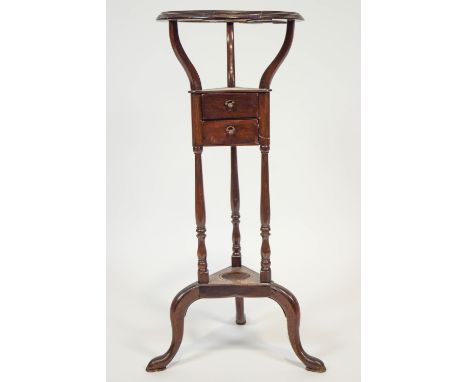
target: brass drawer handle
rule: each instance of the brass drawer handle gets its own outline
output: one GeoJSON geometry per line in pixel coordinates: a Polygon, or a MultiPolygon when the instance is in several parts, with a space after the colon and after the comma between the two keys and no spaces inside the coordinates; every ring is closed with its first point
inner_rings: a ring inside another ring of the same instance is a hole
{"type": "Polygon", "coordinates": [[[232,111],[235,105],[235,101],[233,100],[226,100],[224,104],[226,108],[230,111],[232,111]]]}
{"type": "Polygon", "coordinates": [[[235,131],[235,127],[231,125],[230,125],[226,127],[226,133],[230,135],[233,135],[235,131]]]}

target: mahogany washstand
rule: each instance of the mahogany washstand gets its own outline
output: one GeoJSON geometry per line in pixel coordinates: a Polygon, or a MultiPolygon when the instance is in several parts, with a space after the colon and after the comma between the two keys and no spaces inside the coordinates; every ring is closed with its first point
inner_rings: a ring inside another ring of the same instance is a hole
{"type": "Polygon", "coordinates": [[[191,91],[192,131],[193,150],[195,157],[195,202],[196,230],[198,241],[198,281],[181,290],[173,300],[170,310],[172,329],[172,341],[166,353],[151,360],[145,370],[156,371],[164,370],[179,349],[183,335],[184,317],[189,306],[195,301],[202,298],[216,298],[235,297],[236,323],[242,325],[246,323],[244,311],[244,297],[269,297],[280,305],[287,319],[288,334],[293,350],[309,371],[322,372],[326,370],[322,361],[306,353],[301,344],[299,331],[300,313],[298,301],[290,291],[271,280],[269,234],[270,236],[270,210],[268,154],[270,147],[269,99],[270,95],[270,84],[275,73],[288,53],[292,43],[296,20],[303,20],[302,16],[294,12],[258,11],[177,11],[160,13],[157,20],[168,20],[171,45],[189,79],[191,91]],[[233,225],[231,266],[210,275],[207,266],[205,240],[205,210],[201,154],[204,146],[229,146],[231,151],[231,216],[233,225]],[[239,227],[240,219],[239,209],[240,205],[237,160],[237,146],[259,145],[261,154],[261,195],[260,208],[262,245],[261,246],[261,269],[258,273],[242,265],[239,227]],[[264,72],[258,88],[239,88],[235,86],[234,27],[235,22],[240,23],[287,23],[284,42],[278,54],[264,72]],[[219,89],[202,89],[201,83],[198,73],[183,49],[178,34],[178,22],[225,22],[227,27],[227,87],[219,89]]]}

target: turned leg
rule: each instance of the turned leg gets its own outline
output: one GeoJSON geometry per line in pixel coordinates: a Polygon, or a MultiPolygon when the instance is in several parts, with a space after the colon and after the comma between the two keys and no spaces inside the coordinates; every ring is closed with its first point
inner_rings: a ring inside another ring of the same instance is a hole
{"type": "Polygon", "coordinates": [[[198,256],[198,283],[208,283],[209,277],[207,266],[207,259],[206,261],[207,253],[205,243],[206,231],[205,224],[206,220],[204,194],[203,182],[202,163],[201,155],[203,148],[202,146],[194,146],[193,149],[195,156],[195,204],[196,226],[197,224],[196,230],[198,241],[197,258],[198,256]]]}
{"type": "Polygon", "coordinates": [[[269,243],[270,229],[270,206],[269,183],[269,169],[268,161],[269,145],[260,145],[261,155],[261,199],[260,203],[261,225],[261,235],[262,239],[261,252],[261,262],[260,281],[263,283],[267,283],[271,281],[270,256],[271,252],[269,243]]]}
{"type": "MultiPolygon", "coordinates": [[[[232,238],[232,250],[231,263],[232,267],[241,267],[241,257],[240,234],[239,223],[240,225],[240,199],[238,175],[237,156],[237,147],[233,146],[231,148],[231,191],[230,195],[231,199],[231,220],[233,225],[232,238]]],[[[234,23],[230,22],[226,22],[227,72],[227,83],[228,87],[235,87],[235,65],[234,42],[234,23]]],[[[241,297],[235,297],[236,311],[236,323],[242,325],[246,323],[244,308],[244,299],[241,297]]]]}
{"type": "Polygon", "coordinates": [[[232,267],[241,267],[241,258],[240,231],[239,227],[240,221],[240,197],[238,176],[237,159],[237,147],[231,147],[231,187],[230,191],[231,207],[232,212],[231,215],[231,219],[233,227],[232,236],[232,254],[231,259],[232,267]]]}
{"type": "Polygon", "coordinates": [[[246,322],[246,318],[244,310],[244,298],[242,297],[237,297],[235,298],[236,310],[236,324],[240,325],[244,325],[246,322]]]}
{"type": "MultiPolygon", "coordinates": [[[[238,174],[237,155],[237,147],[231,145],[231,182],[230,186],[231,214],[231,219],[233,227],[232,236],[232,252],[231,261],[232,267],[241,267],[241,257],[240,234],[239,226],[240,222],[240,198],[238,174]]],[[[227,57],[227,79],[228,87],[235,87],[235,69],[234,46],[234,23],[228,22],[226,25],[227,57]]]]}
{"type": "Polygon", "coordinates": [[[184,323],[185,315],[189,306],[195,301],[199,299],[199,290],[198,283],[195,283],[188,286],[179,292],[174,299],[171,305],[170,311],[170,315],[172,330],[172,340],[169,349],[163,355],[153,358],[146,367],[146,371],[151,372],[164,370],[171,361],[179,349],[183,337],[184,323]]]}
{"type": "MultiPolygon", "coordinates": [[[[231,263],[232,267],[241,267],[241,256],[240,233],[239,225],[240,223],[240,198],[237,163],[237,148],[233,146],[231,149],[231,191],[230,195],[231,199],[231,211],[232,209],[231,220],[233,225],[232,238],[232,250],[231,263]]],[[[236,322],[238,325],[242,325],[246,323],[244,308],[244,301],[243,297],[235,297],[236,313],[236,322]]]]}
{"type": "Polygon", "coordinates": [[[270,298],[276,301],[282,308],[287,319],[288,334],[292,348],[297,356],[303,363],[306,367],[307,370],[317,372],[325,372],[326,370],[324,363],[319,359],[312,356],[306,353],[302,346],[300,339],[299,327],[300,323],[300,310],[298,301],[292,293],[284,287],[272,282],[271,287],[272,292],[270,298]]]}

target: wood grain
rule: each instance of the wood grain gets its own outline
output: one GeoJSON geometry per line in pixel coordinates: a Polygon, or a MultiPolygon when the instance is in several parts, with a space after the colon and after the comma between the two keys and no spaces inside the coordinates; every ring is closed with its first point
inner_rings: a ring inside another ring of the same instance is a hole
{"type": "Polygon", "coordinates": [[[200,298],[198,283],[193,283],[182,290],[176,295],[172,302],[170,310],[170,315],[172,330],[172,340],[169,349],[162,355],[154,358],[147,364],[146,371],[151,372],[164,370],[176,354],[181,344],[184,330],[184,318],[188,308],[192,303],[200,298]]]}
{"type": "Polygon", "coordinates": [[[261,226],[260,230],[262,239],[261,250],[261,265],[260,278],[261,282],[271,282],[271,277],[270,259],[271,251],[269,242],[270,230],[270,205],[269,182],[269,167],[268,160],[269,146],[260,146],[261,154],[261,193],[260,206],[261,226]]]}
{"type": "Polygon", "coordinates": [[[271,92],[271,89],[248,88],[246,88],[248,87],[224,87],[220,88],[214,88],[195,90],[191,90],[188,92],[194,94],[215,93],[262,93],[271,92]]]}
{"type": "Polygon", "coordinates": [[[251,23],[283,23],[289,20],[304,20],[300,14],[296,12],[270,11],[243,11],[221,10],[189,10],[185,11],[169,11],[161,13],[157,18],[158,21],[169,20],[176,20],[182,22],[228,22],[251,23]]]}
{"type": "Polygon", "coordinates": [[[241,267],[241,247],[240,240],[241,242],[240,225],[240,196],[238,175],[237,158],[237,151],[236,147],[231,147],[231,179],[230,190],[231,212],[231,221],[233,226],[232,237],[232,248],[231,263],[233,267],[241,267]]]}
{"type": "Polygon", "coordinates": [[[196,230],[196,234],[198,241],[197,258],[198,256],[198,283],[207,283],[209,278],[207,266],[207,253],[205,244],[206,230],[205,226],[206,222],[205,204],[204,197],[203,179],[201,154],[203,149],[201,146],[194,146],[193,150],[195,155],[195,200],[196,230]]]}
{"type": "Polygon", "coordinates": [[[203,119],[223,119],[246,118],[256,118],[258,115],[258,93],[248,92],[250,93],[232,92],[233,93],[224,92],[222,93],[212,93],[202,94],[202,115],[203,119]]]}
{"type": "Polygon", "coordinates": [[[247,119],[243,120],[218,120],[204,121],[202,122],[203,130],[203,146],[231,146],[254,145],[258,145],[258,121],[255,119],[247,119]],[[232,134],[228,133],[234,129],[232,134]]]}
{"type": "Polygon", "coordinates": [[[231,21],[226,23],[227,33],[227,39],[226,37],[227,45],[227,87],[235,87],[235,63],[234,40],[234,25],[231,21]]]}

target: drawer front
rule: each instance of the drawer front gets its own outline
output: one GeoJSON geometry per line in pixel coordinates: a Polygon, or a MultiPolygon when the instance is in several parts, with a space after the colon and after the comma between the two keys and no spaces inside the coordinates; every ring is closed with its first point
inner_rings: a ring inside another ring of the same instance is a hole
{"type": "Polygon", "coordinates": [[[250,145],[258,145],[258,136],[259,132],[258,121],[257,119],[250,119],[246,120],[227,120],[205,121],[202,122],[203,145],[208,146],[224,145],[227,146],[250,145]]]}
{"type": "Polygon", "coordinates": [[[208,93],[202,95],[202,115],[203,119],[213,119],[254,118],[258,117],[258,93],[208,93]]]}

